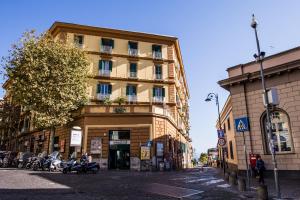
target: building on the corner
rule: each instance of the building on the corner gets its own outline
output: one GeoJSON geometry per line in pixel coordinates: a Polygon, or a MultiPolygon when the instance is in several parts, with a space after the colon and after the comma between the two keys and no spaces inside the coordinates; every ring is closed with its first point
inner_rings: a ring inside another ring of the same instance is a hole
{"type": "MultiPolygon", "coordinates": [[[[192,152],[191,139],[189,135],[189,92],[180,50],[178,39],[174,37],[96,27],[59,22],[55,22],[49,30],[55,39],[62,40],[68,43],[73,43],[84,51],[90,61],[90,72],[94,75],[89,81],[88,91],[90,102],[74,114],[76,116],[74,121],[65,126],[56,128],[54,140],[54,150],[59,150],[66,159],[74,150],[80,153],[86,152],[92,155],[93,159],[100,162],[101,168],[117,169],[138,169],[142,166],[148,166],[146,161],[143,165],[140,158],[152,160],[152,166],[157,167],[163,161],[167,168],[185,168],[191,166],[192,152]],[[70,147],[70,133],[73,126],[79,126],[83,133],[81,148],[70,147]],[[116,99],[123,96],[126,100],[126,104],[121,107],[117,104],[108,105],[103,102],[116,99]],[[147,154],[146,148],[150,146],[150,158],[147,154]],[[141,146],[144,149],[141,156],[141,146]]],[[[8,137],[3,138],[5,149],[21,151],[29,150],[37,153],[49,149],[49,143],[50,134],[49,130],[36,130],[29,117],[23,116],[20,121],[19,128],[15,133],[3,134],[8,137]]]]}
{"type": "MultiPolygon", "coordinates": [[[[271,107],[272,134],[275,146],[274,148],[278,165],[278,170],[291,172],[300,170],[300,46],[265,58],[264,61],[264,69],[266,85],[268,89],[273,88],[277,89],[279,100],[279,105],[271,107]]],[[[260,155],[265,162],[267,170],[272,170],[273,166],[270,151],[268,147],[266,131],[266,118],[260,75],[260,70],[259,63],[255,61],[231,67],[227,69],[228,75],[227,79],[219,81],[220,85],[230,92],[233,118],[237,118],[247,116],[249,117],[250,131],[245,133],[246,147],[248,155],[251,153],[256,155],[260,155]]],[[[245,170],[246,166],[245,157],[243,147],[243,139],[242,134],[235,132],[235,141],[237,156],[237,166],[239,170],[245,170]]]]}
{"type": "MultiPolygon", "coordinates": [[[[225,167],[230,169],[231,170],[237,170],[237,153],[236,146],[234,122],[232,110],[232,105],[231,96],[229,95],[220,113],[220,115],[221,127],[224,132],[225,140],[226,138],[226,143],[223,147],[218,145],[218,149],[220,162],[222,162],[222,155],[223,155],[222,151],[224,151],[225,165],[225,167]]],[[[219,121],[217,121],[216,126],[217,128],[219,125],[219,121]]]]}

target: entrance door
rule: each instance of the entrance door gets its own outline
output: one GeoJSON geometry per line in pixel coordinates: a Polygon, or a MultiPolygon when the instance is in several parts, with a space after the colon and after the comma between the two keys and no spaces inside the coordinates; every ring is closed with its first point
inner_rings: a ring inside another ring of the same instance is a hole
{"type": "Polygon", "coordinates": [[[110,138],[109,145],[109,169],[130,169],[130,131],[125,131],[121,130],[123,131],[110,131],[109,134],[109,140],[110,138]]]}

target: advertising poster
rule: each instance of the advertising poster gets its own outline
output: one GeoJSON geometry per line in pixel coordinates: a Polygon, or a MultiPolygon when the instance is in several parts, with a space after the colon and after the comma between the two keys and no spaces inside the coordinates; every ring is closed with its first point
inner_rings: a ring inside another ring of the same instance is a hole
{"type": "Polygon", "coordinates": [[[81,130],[77,130],[73,129],[72,131],[71,129],[71,139],[70,146],[75,147],[81,147],[82,136],[82,132],[81,130]]]}
{"type": "Polygon", "coordinates": [[[156,151],[156,156],[161,157],[163,156],[163,143],[161,142],[157,142],[156,145],[157,146],[156,151]]]}
{"type": "Polygon", "coordinates": [[[93,154],[101,154],[102,148],[102,139],[99,137],[94,137],[96,138],[92,138],[91,141],[91,148],[90,153],[93,154]]]}
{"type": "Polygon", "coordinates": [[[150,160],[150,147],[146,146],[141,146],[141,160],[150,160]]]}

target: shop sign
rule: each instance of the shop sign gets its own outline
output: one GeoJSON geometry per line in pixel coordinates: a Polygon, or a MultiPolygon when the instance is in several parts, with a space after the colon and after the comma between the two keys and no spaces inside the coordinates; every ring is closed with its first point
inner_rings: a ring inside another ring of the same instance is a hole
{"type": "Polygon", "coordinates": [[[141,146],[141,160],[150,160],[150,147],[146,146],[141,146]]]}
{"type": "Polygon", "coordinates": [[[70,146],[75,147],[81,147],[82,137],[82,133],[81,129],[72,129],[71,132],[71,139],[70,146]]]}
{"type": "Polygon", "coordinates": [[[96,138],[92,138],[91,141],[91,148],[90,153],[93,154],[101,154],[102,150],[102,139],[99,137],[94,137],[96,138]]]}
{"type": "Polygon", "coordinates": [[[161,142],[157,142],[156,145],[157,149],[156,147],[156,156],[162,157],[163,155],[163,143],[161,142]]]}
{"type": "Polygon", "coordinates": [[[125,144],[130,144],[130,140],[112,140],[114,141],[110,141],[109,144],[112,145],[125,144]]]}

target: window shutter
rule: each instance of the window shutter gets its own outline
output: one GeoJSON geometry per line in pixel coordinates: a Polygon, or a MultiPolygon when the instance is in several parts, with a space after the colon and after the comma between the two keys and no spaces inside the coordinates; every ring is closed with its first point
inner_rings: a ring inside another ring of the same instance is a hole
{"type": "Polygon", "coordinates": [[[110,45],[113,49],[114,47],[114,40],[110,40],[110,45]]]}
{"type": "Polygon", "coordinates": [[[136,95],[137,95],[136,88],[136,86],[133,86],[133,94],[136,95]]]}
{"type": "Polygon", "coordinates": [[[130,72],[137,72],[137,64],[135,63],[130,63],[130,72]]]}
{"type": "Polygon", "coordinates": [[[101,89],[101,84],[97,84],[97,93],[100,93],[101,89]]]}
{"type": "Polygon", "coordinates": [[[109,61],[109,70],[112,71],[112,61],[109,61]]]}
{"type": "Polygon", "coordinates": [[[155,97],[155,93],[156,89],[154,86],[153,91],[153,97],[155,97]]]}
{"type": "Polygon", "coordinates": [[[112,85],[110,83],[108,86],[108,93],[111,94],[112,94],[112,85]]]}
{"type": "Polygon", "coordinates": [[[129,95],[129,86],[126,86],[126,95],[129,95]]]}
{"type": "Polygon", "coordinates": [[[101,40],[101,45],[104,46],[105,44],[103,37],[101,40]]]}
{"type": "Polygon", "coordinates": [[[162,96],[165,97],[165,88],[162,88],[162,96]]]}
{"type": "Polygon", "coordinates": [[[99,60],[99,70],[102,70],[103,68],[103,61],[101,60],[99,60]]]}

